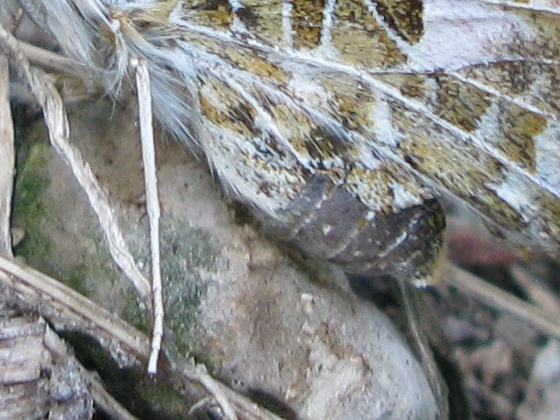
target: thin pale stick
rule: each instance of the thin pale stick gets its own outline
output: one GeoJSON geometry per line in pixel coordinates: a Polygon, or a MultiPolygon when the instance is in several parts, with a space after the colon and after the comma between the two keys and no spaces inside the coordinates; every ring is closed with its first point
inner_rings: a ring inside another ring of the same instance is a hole
{"type": "Polygon", "coordinates": [[[11,227],[10,221],[11,209],[11,203],[13,191],[13,185],[15,169],[14,134],[11,114],[9,94],[9,73],[7,57],[0,55],[0,254],[11,256],[12,252],[11,227]]]}
{"type": "Polygon", "coordinates": [[[155,151],[153,131],[153,120],[150,77],[146,61],[134,59],[131,63],[136,70],[136,81],[139,110],[139,120],[146,193],[147,211],[149,222],[152,277],[152,287],[154,322],[150,356],[147,370],[149,374],[155,375],[157,371],[157,362],[161,347],[163,335],[164,315],[162,288],[160,256],[160,232],[159,228],[160,212],[155,151]]]}
{"type": "MultiPolygon", "coordinates": [[[[79,172],[91,185],[82,186],[88,193],[88,198],[96,204],[94,208],[103,225],[115,219],[106,197],[90,169],[83,161],[76,150],[67,143],[68,131],[68,124],[62,101],[56,89],[44,72],[32,67],[19,47],[17,40],[0,26],[0,47],[5,50],[18,71],[27,83],[43,109],[51,140],[56,149],[62,148],[61,155],[68,161],[81,163],[83,167],[71,166],[75,173],[79,172]],[[105,200],[98,200],[101,196],[105,200]]],[[[278,419],[278,417],[259,407],[231,389],[218,382],[206,373],[204,369],[183,366],[182,372],[179,374],[189,381],[202,385],[221,405],[225,415],[233,419],[237,418],[230,404],[235,405],[248,418],[263,419],[278,419]]],[[[15,282],[6,274],[0,271],[0,280],[10,287],[22,293],[32,292],[38,296],[61,293],[60,289],[51,290],[52,284],[45,287],[43,280],[49,277],[35,271],[31,277],[35,280],[33,285],[15,282]],[[41,285],[39,292],[36,285],[41,285]]],[[[120,264],[123,260],[123,253],[128,252],[119,245],[124,245],[124,240],[114,223],[106,230],[111,253],[121,268],[128,274],[128,267],[138,271],[130,254],[131,266],[123,268],[120,264]],[[122,243],[114,238],[120,238],[122,243]]],[[[129,339],[128,345],[146,361],[149,357],[148,342],[139,338],[140,334],[131,336],[126,330],[120,329],[120,337],[129,339]]],[[[9,260],[2,258],[0,268],[21,279],[16,273],[25,277],[26,272],[9,260]],[[7,267],[15,271],[10,273],[7,267]]],[[[140,274],[140,281],[133,282],[142,297],[146,300],[150,292],[150,283],[140,274]]],[[[107,333],[114,335],[115,331],[106,325],[112,323],[104,316],[85,317],[97,325],[104,325],[107,333]]],[[[93,307],[81,315],[88,315],[93,307]]],[[[97,305],[90,303],[98,310],[97,305]]],[[[137,331],[130,327],[133,332],[137,331]]]]}
{"type": "Polygon", "coordinates": [[[89,328],[88,333],[94,333],[104,339],[116,339],[136,357],[141,358],[147,357],[149,347],[146,336],[115,317],[77,292],[54,279],[34,269],[21,265],[10,259],[0,256],[0,281],[18,292],[37,296],[41,299],[48,301],[68,309],[68,325],[80,324],[89,328]],[[17,281],[8,277],[16,277],[17,281]]]}
{"type": "Polygon", "coordinates": [[[197,365],[194,370],[196,373],[198,378],[198,382],[214,397],[222,409],[225,418],[229,420],[236,420],[239,418],[231,404],[230,400],[223,391],[224,387],[207,374],[206,366],[201,365],[197,365]]]}
{"type": "Polygon", "coordinates": [[[98,406],[102,408],[105,413],[108,414],[109,418],[116,420],[137,420],[137,417],[134,416],[129,412],[114,398],[109,393],[103,386],[99,380],[97,380],[93,374],[86,372],[85,374],[86,378],[90,384],[91,393],[94,400],[98,406]]]}
{"type": "Polygon", "coordinates": [[[482,280],[470,273],[454,265],[450,264],[449,270],[444,277],[444,282],[456,288],[460,291],[486,304],[495,309],[502,310],[522,320],[542,332],[555,338],[560,339],[560,324],[556,318],[539,308],[513,296],[494,286],[482,280]]]}
{"type": "MultiPolygon", "coordinates": [[[[80,368],[80,374],[89,384],[89,390],[93,399],[99,407],[114,420],[138,420],[131,414],[117,401],[111,396],[96,377],[79,364],[80,368]]],[[[74,356],[68,351],[67,344],[60,339],[56,333],[47,326],[45,333],[44,340],[45,347],[59,358],[65,361],[74,359],[74,356]]]]}
{"type": "Polygon", "coordinates": [[[88,68],[84,65],[76,61],[51,51],[30,44],[23,41],[19,41],[19,44],[23,52],[32,63],[41,67],[48,71],[52,71],[53,70],[65,74],[75,76],[81,79],[88,72],[88,68]]]}
{"type": "Polygon", "coordinates": [[[429,346],[429,342],[425,332],[422,327],[421,323],[420,300],[422,291],[417,289],[412,283],[404,280],[398,280],[394,286],[404,311],[406,319],[406,329],[412,343],[411,344],[426,373],[429,384],[436,399],[439,411],[438,415],[445,419],[449,414],[448,395],[448,390],[438,368],[432,351],[429,346]]]}
{"type": "Polygon", "coordinates": [[[137,267],[124,239],[123,235],[116,221],[116,217],[109,203],[108,197],[78,150],[68,142],[69,128],[64,104],[56,88],[44,72],[36,68],[32,68],[29,61],[22,51],[17,40],[0,25],[0,47],[5,50],[11,60],[12,64],[27,84],[43,110],[51,144],[72,170],[76,179],[86,194],[90,204],[97,216],[108,243],[110,252],[115,262],[133,284],[144,303],[150,306],[150,284],[137,267]]]}
{"type": "Polygon", "coordinates": [[[536,278],[527,270],[517,264],[509,268],[509,270],[513,280],[519,287],[523,289],[529,300],[548,312],[552,315],[556,314],[556,315],[560,314],[560,301],[554,292],[548,288],[544,282],[541,282],[536,278]]]}
{"type": "MultiPolygon", "coordinates": [[[[64,325],[68,328],[75,330],[77,326],[88,326],[86,332],[105,342],[118,342],[119,346],[141,361],[147,361],[150,354],[150,344],[147,336],[132,326],[115,317],[101,307],[55,279],[33,269],[17,263],[7,258],[0,256],[0,282],[19,294],[25,294],[26,302],[33,295],[42,303],[55,309],[55,323],[64,325]]],[[[193,383],[199,384],[221,405],[225,413],[230,412],[225,406],[233,407],[244,418],[250,418],[262,420],[279,420],[279,417],[260,407],[237,392],[211,377],[202,364],[193,366],[183,361],[170,359],[171,373],[176,384],[181,388],[193,383]]],[[[43,313],[42,306],[32,302],[42,315],[48,318],[54,314],[43,313]]]]}

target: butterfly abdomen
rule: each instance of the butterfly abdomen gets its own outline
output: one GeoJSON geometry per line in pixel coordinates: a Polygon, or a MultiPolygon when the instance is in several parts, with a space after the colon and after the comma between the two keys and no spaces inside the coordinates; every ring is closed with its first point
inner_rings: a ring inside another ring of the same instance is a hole
{"type": "Polygon", "coordinates": [[[442,207],[436,199],[428,199],[423,203],[385,214],[376,214],[342,186],[335,186],[327,177],[316,176],[311,178],[298,197],[291,201],[285,208],[278,211],[276,218],[264,218],[265,225],[278,239],[295,246],[307,255],[321,257],[339,265],[347,272],[366,274],[374,276],[391,275],[409,280],[422,285],[430,282],[444,249],[445,218],[442,207]]]}

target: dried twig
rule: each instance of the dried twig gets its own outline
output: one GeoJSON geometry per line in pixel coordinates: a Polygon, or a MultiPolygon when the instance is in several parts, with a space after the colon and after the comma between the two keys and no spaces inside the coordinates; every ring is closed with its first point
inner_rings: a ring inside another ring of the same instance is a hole
{"type": "Polygon", "coordinates": [[[93,174],[90,167],[85,163],[78,150],[68,142],[69,127],[63,102],[56,88],[44,72],[36,68],[32,68],[28,59],[22,51],[17,40],[0,25],[0,47],[6,52],[12,64],[26,83],[42,108],[49,131],[49,138],[57,153],[61,156],[71,169],[76,179],[86,194],[90,204],[97,216],[108,243],[110,252],[115,262],[133,284],[143,302],[149,306],[150,284],[136,266],[135,262],[126,244],[106,195],[93,174]]]}
{"type": "MultiPolygon", "coordinates": [[[[79,371],[81,376],[89,383],[89,389],[94,400],[113,420],[137,420],[110,395],[96,377],[80,365],[79,371]]],[[[66,345],[47,325],[46,329],[44,343],[46,348],[60,359],[64,361],[74,360],[74,356],[69,353],[66,345]]]]}
{"type": "Polygon", "coordinates": [[[472,274],[454,265],[450,265],[448,274],[444,277],[444,282],[456,288],[463,293],[473,297],[477,300],[485,303],[495,309],[502,310],[524,321],[545,334],[560,339],[560,324],[557,319],[538,307],[527,303],[496,287],[484,281],[472,274]]]}
{"type": "Polygon", "coordinates": [[[87,67],[82,64],[71,59],[56,53],[19,40],[18,43],[23,53],[29,58],[30,62],[41,67],[47,71],[56,71],[61,73],[78,77],[81,79],[87,71],[87,67]]]}
{"type": "MultiPolygon", "coordinates": [[[[147,336],[128,324],[109,313],[101,307],[58,281],[42,273],[0,256],[0,281],[26,300],[27,304],[33,304],[43,316],[66,329],[81,330],[96,337],[100,343],[115,343],[128,359],[137,359],[146,363],[150,356],[150,344],[147,336]]],[[[193,365],[177,359],[170,359],[171,370],[169,374],[173,385],[180,391],[195,384],[201,386],[218,402],[224,413],[234,419],[237,413],[244,418],[263,420],[279,420],[277,416],[260,407],[240,394],[210,376],[203,365],[193,365]]]]}
{"type": "Polygon", "coordinates": [[[137,94],[139,106],[139,120],[144,170],[147,212],[149,218],[151,259],[153,305],[154,321],[151,353],[148,364],[148,373],[154,375],[157,371],[157,362],[163,337],[164,315],[162,288],[160,256],[160,212],[157,179],[157,173],[153,130],[152,97],[149,72],[146,62],[141,60],[134,60],[131,64],[136,70],[136,76],[137,94]]]}
{"type": "MultiPolygon", "coordinates": [[[[7,54],[43,109],[51,141],[57,151],[69,165],[86,193],[103,227],[109,243],[111,253],[123,271],[132,278],[134,285],[145,302],[150,290],[149,284],[137,269],[132,258],[128,252],[106,196],[88,166],[81,158],[78,151],[67,142],[68,132],[68,124],[62,101],[56,89],[45,73],[32,67],[13,36],[0,27],[0,46],[7,54]]],[[[48,308],[46,316],[55,316],[62,309],[66,315],[55,320],[63,325],[71,325],[74,329],[80,324],[89,333],[112,342],[116,341],[133,356],[145,361],[149,358],[150,348],[147,338],[141,333],[105,312],[97,305],[51,278],[37,271],[23,267],[5,258],[0,258],[0,281],[20,294],[25,294],[28,300],[39,300],[48,308]],[[41,299],[47,297],[48,305],[41,299]]],[[[197,383],[207,390],[219,404],[226,418],[237,419],[237,411],[246,418],[263,419],[278,419],[278,417],[257,406],[246,398],[218,382],[206,373],[205,367],[198,365],[193,367],[183,363],[173,362],[173,366],[181,366],[181,371],[174,373],[176,377],[183,378],[188,382],[197,383]]]]}
{"type": "Polygon", "coordinates": [[[84,372],[84,375],[89,383],[92,396],[97,405],[102,408],[105,413],[108,414],[111,419],[116,420],[136,420],[138,419],[125,409],[118,401],[113,398],[103,386],[95,377],[94,375],[88,372],[84,372]]]}
{"type": "Polygon", "coordinates": [[[5,56],[0,55],[0,254],[12,256],[12,246],[10,225],[11,203],[15,170],[14,134],[11,115],[9,97],[9,79],[8,62],[5,56]]]}
{"type": "Polygon", "coordinates": [[[129,355],[142,360],[148,353],[149,346],[145,335],[119,320],[106,311],[77,292],[54,279],[40,272],[21,265],[7,258],[0,256],[0,281],[18,293],[26,295],[26,302],[35,304],[49,301],[51,312],[40,314],[46,317],[51,318],[53,322],[79,329],[103,340],[116,340],[125,348],[129,355]],[[59,311],[59,316],[56,315],[55,311],[59,311]]]}
{"type": "Polygon", "coordinates": [[[428,338],[421,322],[421,315],[420,298],[419,294],[424,293],[410,283],[401,280],[396,283],[393,288],[399,299],[405,315],[407,335],[410,337],[411,344],[425,371],[434,396],[436,397],[440,416],[444,417],[449,413],[448,394],[447,388],[439,370],[431,349],[430,348],[428,338]]]}
{"type": "Polygon", "coordinates": [[[514,265],[509,269],[515,283],[524,290],[530,300],[543,309],[549,312],[552,316],[560,314],[560,301],[556,295],[550,290],[546,286],[543,282],[541,282],[530,273],[519,265],[514,265]]]}

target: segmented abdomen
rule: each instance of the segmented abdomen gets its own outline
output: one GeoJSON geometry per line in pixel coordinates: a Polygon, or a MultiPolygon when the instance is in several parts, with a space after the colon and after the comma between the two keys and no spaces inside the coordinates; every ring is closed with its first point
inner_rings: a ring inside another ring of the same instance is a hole
{"type": "Polygon", "coordinates": [[[356,197],[340,186],[335,186],[327,177],[319,175],[311,178],[298,197],[291,201],[287,207],[278,211],[276,217],[272,218],[257,211],[266,226],[278,239],[295,246],[308,255],[321,257],[338,264],[348,272],[366,274],[375,276],[391,275],[406,279],[420,285],[430,283],[443,250],[444,242],[445,217],[442,207],[436,199],[428,199],[424,203],[405,208],[389,214],[376,214],[370,210],[356,197]]]}

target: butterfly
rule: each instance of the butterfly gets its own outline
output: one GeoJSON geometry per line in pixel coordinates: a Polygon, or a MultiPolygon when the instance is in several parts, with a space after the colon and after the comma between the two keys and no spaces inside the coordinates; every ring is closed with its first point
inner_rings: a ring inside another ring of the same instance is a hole
{"type": "Polygon", "coordinates": [[[148,63],[153,89],[154,112],[162,126],[206,159],[230,195],[247,205],[273,234],[307,253],[331,260],[350,272],[395,275],[421,285],[431,281],[444,250],[445,215],[437,197],[450,195],[469,205],[499,237],[515,247],[537,249],[557,257],[560,250],[560,112],[559,67],[560,9],[552,0],[517,1],[493,0],[199,0],[178,1],[70,0],[51,2],[20,0],[32,17],[53,34],[67,55],[89,66],[91,73],[118,97],[129,77],[129,58],[140,57],[148,63]]]}

